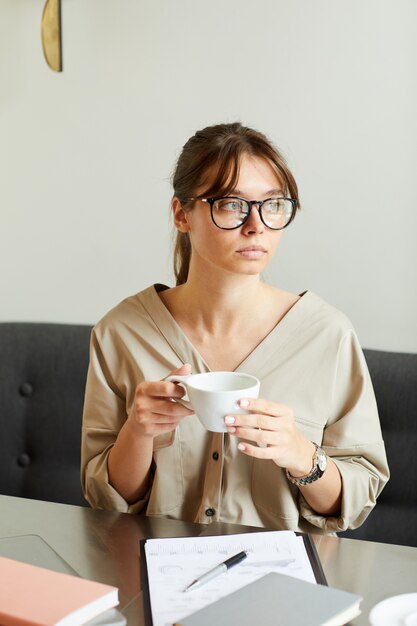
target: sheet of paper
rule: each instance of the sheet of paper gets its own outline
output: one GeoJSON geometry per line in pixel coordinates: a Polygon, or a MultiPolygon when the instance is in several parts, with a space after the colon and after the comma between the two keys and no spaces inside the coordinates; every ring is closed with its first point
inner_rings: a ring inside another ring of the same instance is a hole
{"type": "Polygon", "coordinates": [[[180,538],[149,539],[145,545],[153,626],[170,626],[178,620],[190,614],[266,574],[270,572],[277,572],[290,575],[311,582],[316,582],[314,574],[302,538],[291,531],[271,531],[245,534],[180,538]],[[248,557],[239,564],[197,589],[184,593],[184,589],[194,580],[215,566],[243,550],[248,551],[248,557]]]}

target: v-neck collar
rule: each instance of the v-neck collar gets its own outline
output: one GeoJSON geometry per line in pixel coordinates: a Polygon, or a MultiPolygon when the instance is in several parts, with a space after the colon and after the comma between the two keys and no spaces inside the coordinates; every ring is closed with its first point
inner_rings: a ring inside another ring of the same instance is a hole
{"type": "MultiPolygon", "coordinates": [[[[252,371],[257,370],[260,374],[263,365],[267,366],[268,356],[273,352],[281,351],[285,353],[285,346],[301,326],[307,323],[312,311],[324,301],[311,291],[306,291],[301,294],[299,299],[284,316],[264,338],[247,356],[234,371],[252,371]]],[[[183,363],[187,362],[200,371],[211,371],[204,359],[172,315],[161,299],[158,294],[169,287],[161,284],[154,284],[139,294],[142,305],[152,319],[167,342],[183,363]]]]}

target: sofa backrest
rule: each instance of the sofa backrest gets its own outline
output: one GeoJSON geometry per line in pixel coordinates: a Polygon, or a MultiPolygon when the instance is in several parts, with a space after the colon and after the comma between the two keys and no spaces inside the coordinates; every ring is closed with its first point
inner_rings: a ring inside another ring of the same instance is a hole
{"type": "MultiPolygon", "coordinates": [[[[80,452],[82,409],[88,361],[90,326],[62,324],[18,323],[0,323],[0,493],[5,494],[86,506],[80,484],[80,452]]],[[[391,474],[390,480],[382,492],[372,513],[360,528],[340,534],[354,538],[417,546],[417,355],[373,350],[364,350],[375,391],[391,474]]]]}
{"type": "Polygon", "coordinates": [[[417,354],[388,352],[375,350],[364,350],[365,355],[375,391],[390,470],[390,479],[380,495],[375,507],[363,525],[355,530],[350,530],[339,535],[359,539],[413,546],[417,547],[417,354]]]}
{"type": "Polygon", "coordinates": [[[86,505],[80,482],[80,450],[83,398],[88,362],[90,326],[41,323],[0,323],[0,493],[4,494],[71,504],[86,505]]]}

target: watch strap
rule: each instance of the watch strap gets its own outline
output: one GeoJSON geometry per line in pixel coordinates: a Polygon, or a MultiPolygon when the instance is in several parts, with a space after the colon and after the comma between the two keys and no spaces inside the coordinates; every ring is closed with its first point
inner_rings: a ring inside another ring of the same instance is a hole
{"type": "Polygon", "coordinates": [[[308,485],[314,482],[320,478],[323,474],[325,470],[320,467],[318,463],[318,459],[319,455],[326,455],[323,449],[318,446],[314,441],[315,451],[313,455],[313,467],[311,471],[307,475],[300,477],[293,477],[289,472],[287,468],[286,475],[288,480],[293,484],[298,486],[303,485],[308,485]]]}

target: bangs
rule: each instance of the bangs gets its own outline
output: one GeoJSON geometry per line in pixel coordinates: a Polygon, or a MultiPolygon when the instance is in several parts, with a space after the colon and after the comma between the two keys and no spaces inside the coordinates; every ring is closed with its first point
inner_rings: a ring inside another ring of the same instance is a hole
{"type": "Polygon", "coordinates": [[[207,166],[203,178],[198,186],[198,197],[217,197],[227,195],[235,189],[239,176],[241,151],[232,150],[224,151],[220,154],[215,154],[211,160],[211,164],[207,166]]]}
{"type": "Polygon", "coordinates": [[[210,197],[220,197],[227,196],[235,190],[239,178],[241,157],[245,154],[263,159],[271,166],[275,173],[286,194],[290,192],[292,198],[296,199],[298,205],[298,198],[297,187],[286,167],[280,163],[273,152],[267,154],[265,150],[258,150],[248,149],[247,146],[239,146],[240,150],[235,146],[231,146],[231,150],[225,150],[219,154],[212,155],[211,164],[206,166],[195,196],[199,198],[210,197]]]}
{"type": "Polygon", "coordinates": [[[178,197],[184,205],[196,199],[228,196],[236,189],[239,177],[241,159],[244,154],[265,160],[275,172],[285,194],[296,200],[298,209],[299,205],[297,185],[282,155],[263,135],[254,131],[236,125],[232,127],[227,126],[211,127],[197,133],[184,147],[173,178],[174,195],[178,197]]]}

